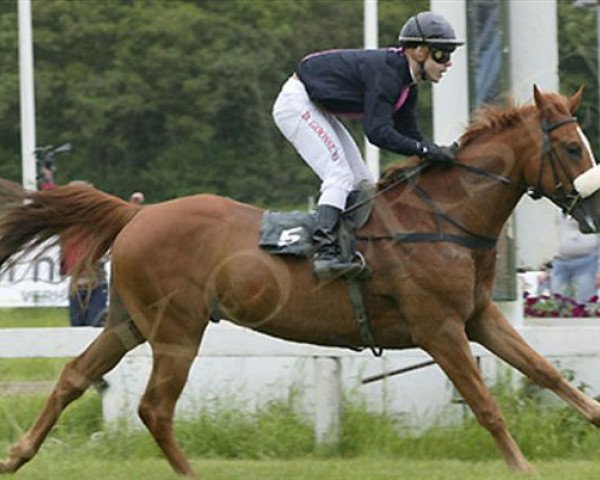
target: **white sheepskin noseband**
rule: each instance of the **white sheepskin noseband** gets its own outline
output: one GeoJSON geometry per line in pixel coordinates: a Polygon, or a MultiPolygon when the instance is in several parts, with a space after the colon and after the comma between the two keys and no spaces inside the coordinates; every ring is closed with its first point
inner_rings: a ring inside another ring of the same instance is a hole
{"type": "Polygon", "coordinates": [[[577,177],[573,182],[575,188],[582,198],[586,198],[590,196],[596,192],[600,187],[600,165],[597,165],[586,171],[577,177]]]}

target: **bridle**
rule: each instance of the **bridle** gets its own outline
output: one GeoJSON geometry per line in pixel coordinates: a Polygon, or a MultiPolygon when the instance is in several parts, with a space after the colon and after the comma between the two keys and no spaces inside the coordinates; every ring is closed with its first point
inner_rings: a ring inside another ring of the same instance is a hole
{"type": "Polygon", "coordinates": [[[580,194],[573,188],[570,192],[566,191],[560,179],[559,170],[568,178],[568,174],[563,163],[553,147],[549,134],[552,131],[566,124],[577,123],[576,117],[567,117],[550,123],[543,119],[541,126],[543,134],[541,162],[538,177],[537,187],[527,188],[527,193],[532,199],[536,200],[544,196],[548,198],[556,204],[567,214],[571,213],[581,198],[580,194]],[[545,155],[549,157],[554,182],[554,186],[557,193],[544,192],[541,186],[545,164],[544,159],[545,155]]]}
{"type": "MultiPolygon", "coordinates": [[[[573,117],[566,117],[551,123],[544,119],[541,121],[542,137],[542,150],[537,184],[534,188],[521,181],[515,181],[503,175],[471,165],[454,160],[446,165],[462,168],[476,174],[488,177],[504,185],[516,187],[535,200],[545,196],[556,204],[567,214],[571,213],[582,197],[574,188],[568,193],[560,180],[559,168],[567,178],[568,174],[561,159],[552,144],[549,133],[567,124],[577,123],[577,119],[573,117]],[[552,171],[556,193],[545,192],[542,187],[542,183],[545,163],[544,158],[548,157],[552,171]]],[[[365,241],[392,240],[398,242],[453,242],[470,248],[483,249],[496,247],[497,238],[483,235],[470,231],[442,211],[434,202],[430,195],[425,192],[421,187],[414,185],[417,195],[433,210],[436,220],[437,232],[411,232],[381,235],[357,235],[355,239],[365,241]],[[442,223],[449,223],[467,235],[455,235],[442,232],[442,223]]],[[[399,186],[414,181],[424,171],[436,164],[424,159],[422,163],[406,171],[399,171],[400,176],[384,188],[371,195],[366,199],[352,206],[344,212],[344,216],[348,214],[377,197],[399,186]]]]}

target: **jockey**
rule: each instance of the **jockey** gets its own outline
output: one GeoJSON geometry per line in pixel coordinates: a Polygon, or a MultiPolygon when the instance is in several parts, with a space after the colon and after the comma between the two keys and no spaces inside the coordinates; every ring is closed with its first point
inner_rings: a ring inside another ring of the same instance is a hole
{"type": "Polygon", "coordinates": [[[314,272],[320,278],[358,273],[363,266],[343,260],[337,240],[337,227],[349,193],[354,189],[371,187],[375,180],[369,171],[354,140],[339,118],[361,118],[365,134],[371,143],[381,148],[403,155],[417,155],[434,162],[452,161],[453,154],[450,148],[437,145],[425,139],[419,130],[416,117],[417,90],[419,83],[427,81],[437,83],[452,64],[451,53],[464,42],[457,40],[451,24],[440,15],[432,12],[421,12],[408,20],[401,29],[398,48],[371,50],[335,50],[313,53],[301,60],[294,75],[284,84],[273,106],[273,115],[276,125],[322,181],[313,240],[317,249],[314,260],[314,272]]]}

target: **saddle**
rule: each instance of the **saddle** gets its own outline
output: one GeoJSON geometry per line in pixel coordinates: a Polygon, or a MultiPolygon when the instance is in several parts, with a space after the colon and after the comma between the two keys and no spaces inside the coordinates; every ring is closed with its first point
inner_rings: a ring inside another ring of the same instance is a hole
{"type": "MultiPolygon", "coordinates": [[[[312,234],[316,220],[314,213],[298,211],[285,212],[265,211],[261,222],[259,246],[270,254],[277,255],[286,255],[300,257],[312,257],[316,249],[312,242],[312,234]]],[[[365,262],[364,258],[356,248],[356,230],[366,223],[373,209],[373,203],[372,192],[365,190],[357,190],[350,193],[338,229],[338,241],[345,261],[355,261],[358,257],[361,262],[365,262]]],[[[362,293],[362,285],[361,280],[371,273],[367,265],[363,274],[353,278],[345,278],[354,312],[356,323],[364,343],[369,346],[375,356],[381,356],[383,352],[382,348],[376,347],[364,304],[362,293]]],[[[364,349],[340,340],[340,346],[358,350],[364,349]]]]}
{"type": "MultiPolygon", "coordinates": [[[[260,228],[259,246],[272,255],[288,255],[300,257],[312,257],[316,249],[312,242],[312,233],[315,227],[316,217],[314,212],[294,211],[287,212],[267,211],[263,215],[260,228]]],[[[338,229],[338,241],[345,259],[352,259],[357,255],[355,231],[367,222],[373,208],[373,203],[370,192],[363,190],[357,190],[351,192],[346,203],[346,207],[338,229]]]]}

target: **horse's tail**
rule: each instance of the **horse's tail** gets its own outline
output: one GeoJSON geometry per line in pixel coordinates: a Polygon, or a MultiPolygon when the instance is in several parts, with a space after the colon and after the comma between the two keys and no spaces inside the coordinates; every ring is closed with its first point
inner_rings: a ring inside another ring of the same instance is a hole
{"type": "Polygon", "coordinates": [[[0,268],[19,253],[29,253],[42,245],[49,246],[76,236],[80,256],[72,272],[73,276],[77,277],[83,272],[91,271],[93,263],[105,255],[119,233],[125,226],[143,207],[128,202],[87,185],[71,184],[40,192],[26,190],[14,183],[0,178],[0,268]]]}

